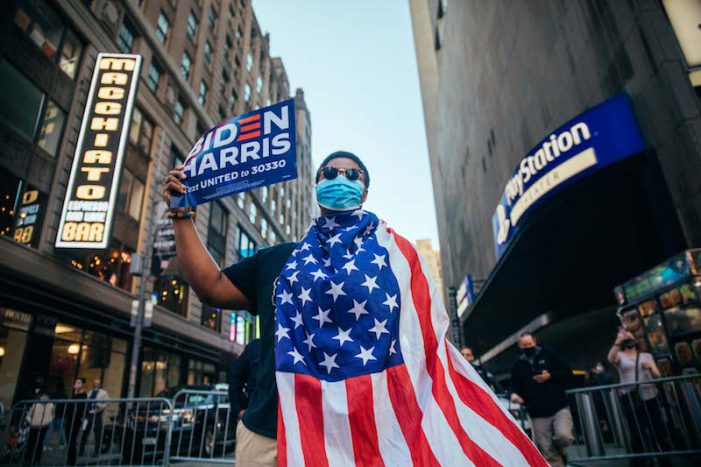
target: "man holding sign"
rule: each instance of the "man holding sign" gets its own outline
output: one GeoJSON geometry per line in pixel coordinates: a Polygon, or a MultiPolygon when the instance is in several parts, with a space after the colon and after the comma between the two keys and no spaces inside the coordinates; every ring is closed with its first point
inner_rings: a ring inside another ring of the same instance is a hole
{"type": "MultiPolygon", "coordinates": [[[[255,390],[237,431],[236,463],[240,466],[306,465],[533,465],[546,466],[541,456],[480,377],[445,338],[449,320],[432,280],[413,246],[373,214],[362,210],[371,180],[363,161],[352,153],[339,151],[327,156],[316,173],[317,199],[322,215],[314,221],[300,244],[278,244],[221,271],[199,238],[188,208],[172,208],[177,253],[184,276],[204,303],[227,309],[247,309],[261,318],[261,350],[255,390]]],[[[194,193],[189,174],[207,175],[181,167],[171,171],[165,182],[166,198],[194,193]]]]}

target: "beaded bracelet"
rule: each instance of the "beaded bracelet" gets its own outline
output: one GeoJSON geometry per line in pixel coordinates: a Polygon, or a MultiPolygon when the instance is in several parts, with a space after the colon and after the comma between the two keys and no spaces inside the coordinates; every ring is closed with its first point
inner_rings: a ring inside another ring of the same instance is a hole
{"type": "Polygon", "coordinates": [[[196,216],[196,211],[190,208],[185,210],[174,210],[166,212],[166,217],[170,219],[176,220],[181,219],[194,219],[196,216]]]}

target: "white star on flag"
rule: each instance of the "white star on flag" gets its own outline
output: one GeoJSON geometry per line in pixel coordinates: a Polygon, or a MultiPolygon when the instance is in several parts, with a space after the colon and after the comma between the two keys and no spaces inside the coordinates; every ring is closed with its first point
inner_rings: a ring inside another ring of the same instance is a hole
{"type": "Polygon", "coordinates": [[[311,246],[310,244],[305,242],[305,243],[302,244],[299,250],[301,252],[308,250],[311,246]]]}
{"type": "Polygon", "coordinates": [[[294,284],[294,283],[299,281],[297,278],[298,273],[299,275],[299,271],[296,271],[288,277],[288,282],[289,280],[290,284],[294,284]]]}
{"type": "Polygon", "coordinates": [[[389,306],[390,310],[390,314],[392,312],[394,307],[398,307],[397,300],[396,302],[397,295],[390,296],[390,295],[386,293],[386,301],[382,304],[389,306]]]}
{"type": "Polygon", "coordinates": [[[290,317],[291,321],[295,323],[294,329],[295,329],[300,326],[303,325],[302,316],[301,312],[298,309],[295,316],[291,318],[290,317]]]}
{"type": "Polygon", "coordinates": [[[362,302],[357,302],[354,298],[353,301],[353,308],[352,308],[347,312],[355,314],[356,320],[357,321],[359,320],[361,315],[365,314],[369,314],[365,307],[367,300],[366,300],[362,302]]]}
{"type": "Polygon", "coordinates": [[[364,234],[364,235],[368,236],[371,235],[375,227],[374,224],[374,222],[371,222],[366,228],[364,234]]]}
{"type": "Polygon", "coordinates": [[[389,351],[389,355],[396,354],[397,352],[394,347],[396,343],[396,339],[393,339],[391,343],[391,345],[389,351]]]}
{"type": "Polygon", "coordinates": [[[366,286],[368,289],[368,293],[372,293],[373,288],[378,288],[379,290],[379,286],[376,284],[377,276],[371,278],[370,276],[366,275],[365,276],[366,281],[360,285],[366,286]]]}
{"type": "Polygon", "coordinates": [[[324,361],[318,364],[321,366],[325,366],[327,370],[327,374],[331,374],[330,373],[333,368],[340,368],[338,364],[336,364],[335,359],[338,354],[328,355],[327,353],[323,352],[324,356],[324,361]]]}
{"type": "Polygon", "coordinates": [[[313,339],[315,335],[314,333],[310,334],[307,334],[307,338],[302,342],[308,345],[308,351],[311,352],[311,349],[318,347],[313,343],[313,339]]]}
{"type": "Polygon", "coordinates": [[[343,256],[344,259],[351,259],[353,258],[353,254],[348,250],[346,250],[346,254],[344,255],[343,256]]]}
{"type": "Polygon", "coordinates": [[[284,338],[288,338],[289,340],[289,334],[288,336],[289,328],[284,327],[280,324],[278,322],[278,330],[274,333],[277,337],[279,342],[284,338]]]}
{"type": "Polygon", "coordinates": [[[315,272],[312,272],[312,276],[314,277],[314,281],[316,281],[318,279],[323,279],[328,278],[328,275],[321,271],[321,269],[320,269],[315,272]]]}
{"type": "Polygon", "coordinates": [[[379,267],[380,271],[384,265],[385,268],[387,265],[385,261],[385,259],[386,255],[379,255],[372,253],[375,258],[371,263],[375,264],[379,267]]]}
{"type": "Polygon", "coordinates": [[[295,260],[287,265],[287,269],[289,270],[293,270],[296,269],[297,265],[297,263],[295,260]]]}
{"type": "Polygon", "coordinates": [[[346,270],[346,272],[349,276],[351,272],[353,270],[358,270],[358,269],[355,265],[355,260],[349,260],[343,267],[342,265],[342,269],[346,270]]]}
{"type": "Polygon", "coordinates": [[[327,242],[329,247],[334,247],[332,246],[336,243],[342,243],[340,239],[341,235],[341,233],[339,233],[335,235],[330,237],[327,242]]]}
{"type": "Polygon", "coordinates": [[[340,284],[337,284],[332,281],[330,281],[330,290],[326,291],[325,293],[333,296],[333,301],[335,302],[338,296],[342,295],[345,296],[346,294],[342,289],[344,282],[340,282],[340,284]]]}
{"type": "Polygon", "coordinates": [[[353,216],[359,217],[357,218],[360,219],[364,216],[365,212],[362,210],[360,209],[355,211],[352,213],[352,217],[353,216]]]}
{"type": "Polygon", "coordinates": [[[327,259],[323,259],[323,263],[324,267],[331,267],[331,262],[330,258],[325,258],[327,259]]]}
{"type": "Polygon", "coordinates": [[[325,224],[321,227],[327,229],[332,230],[336,227],[340,226],[341,225],[335,222],[335,217],[326,217],[325,220],[325,224]]]}
{"type": "Polygon", "coordinates": [[[311,302],[312,300],[309,294],[310,294],[311,288],[307,289],[303,288],[302,286],[300,295],[298,297],[302,302],[302,306],[304,306],[307,300],[311,302]]]}
{"type": "Polygon", "coordinates": [[[319,321],[319,327],[323,327],[323,326],[325,322],[332,323],[332,321],[328,316],[330,312],[331,309],[324,310],[323,311],[321,307],[318,307],[318,314],[312,317],[314,319],[319,321]]]}
{"type": "Polygon", "coordinates": [[[355,244],[357,248],[355,252],[356,255],[362,251],[366,251],[362,248],[362,238],[360,237],[356,237],[353,241],[355,244]]]}
{"type": "Polygon", "coordinates": [[[374,332],[376,335],[376,339],[379,339],[382,334],[385,333],[389,333],[385,326],[387,322],[387,320],[385,320],[381,322],[374,318],[374,327],[369,329],[370,332],[374,332]]]}
{"type": "Polygon", "coordinates": [[[282,299],[281,305],[285,305],[283,304],[288,303],[294,305],[293,301],[292,300],[293,294],[289,292],[286,291],[288,290],[283,290],[277,297],[282,299]]]}
{"type": "Polygon", "coordinates": [[[292,356],[294,360],[293,365],[297,363],[301,363],[306,366],[306,363],[305,363],[302,355],[294,348],[293,349],[293,350],[287,353],[287,354],[292,356]]]}
{"type": "Polygon", "coordinates": [[[312,256],[314,255],[310,254],[304,258],[303,258],[305,266],[306,265],[310,263],[316,264],[319,262],[312,256]]]}
{"type": "Polygon", "coordinates": [[[360,354],[356,355],[356,358],[359,358],[363,360],[363,366],[365,366],[369,360],[378,360],[371,354],[374,350],[374,346],[369,349],[365,349],[361,344],[360,349],[360,354]]]}
{"type": "Polygon", "coordinates": [[[338,327],[338,334],[331,339],[334,339],[339,340],[339,346],[342,347],[345,341],[346,342],[353,342],[353,340],[350,336],[351,328],[345,331],[340,327],[338,327]]]}

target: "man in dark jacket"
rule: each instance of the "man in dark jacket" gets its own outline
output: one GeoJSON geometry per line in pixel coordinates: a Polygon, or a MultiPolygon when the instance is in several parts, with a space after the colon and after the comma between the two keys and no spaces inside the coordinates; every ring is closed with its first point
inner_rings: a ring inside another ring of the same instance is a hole
{"type": "Polygon", "coordinates": [[[229,369],[228,378],[229,389],[228,389],[231,408],[231,413],[236,415],[240,419],[248,405],[249,396],[255,391],[256,384],[255,377],[260,359],[260,347],[261,343],[260,339],[255,339],[248,344],[240,356],[233,361],[229,369]]]}
{"type": "Polygon", "coordinates": [[[500,394],[504,392],[502,386],[496,380],[493,374],[489,371],[475,359],[472,349],[467,346],[463,346],[460,351],[462,355],[473,367],[479,375],[496,394],[500,394]]]}
{"type": "Polygon", "coordinates": [[[549,463],[554,467],[563,467],[566,449],[573,441],[573,423],[565,392],[565,386],[571,372],[554,350],[537,345],[535,337],[529,333],[524,333],[519,338],[518,343],[521,353],[513,366],[511,380],[513,390],[512,401],[525,404],[531,418],[536,445],[549,463]]]}

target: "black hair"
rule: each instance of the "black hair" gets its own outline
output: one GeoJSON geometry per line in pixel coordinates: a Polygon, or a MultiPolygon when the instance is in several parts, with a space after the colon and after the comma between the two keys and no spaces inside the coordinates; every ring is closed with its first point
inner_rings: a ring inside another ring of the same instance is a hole
{"type": "Polygon", "coordinates": [[[318,184],[322,169],[332,160],[338,158],[348,158],[356,162],[365,174],[365,187],[369,189],[370,180],[370,176],[367,168],[360,158],[354,154],[350,152],[346,151],[336,151],[327,156],[322,162],[317,170],[316,175],[316,182],[318,184]]]}

